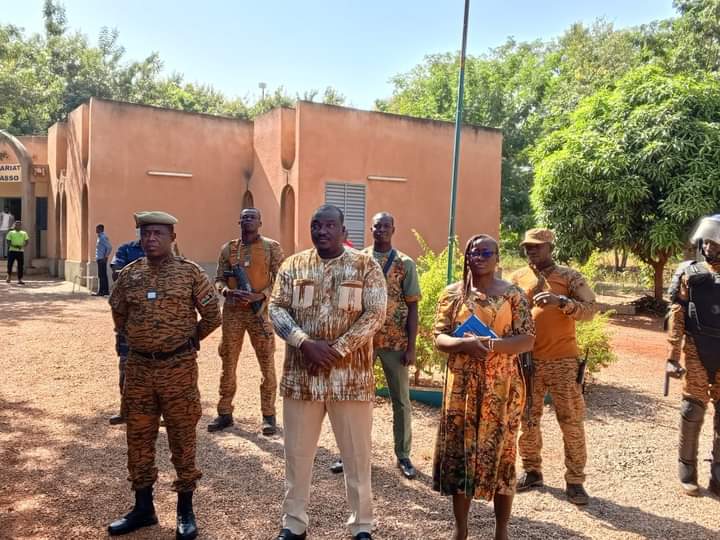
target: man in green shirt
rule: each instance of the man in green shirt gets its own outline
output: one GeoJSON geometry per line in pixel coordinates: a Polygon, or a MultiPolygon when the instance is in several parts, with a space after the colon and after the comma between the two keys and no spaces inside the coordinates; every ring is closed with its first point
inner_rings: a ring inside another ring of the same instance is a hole
{"type": "Polygon", "coordinates": [[[26,231],[22,230],[21,221],[16,221],[14,225],[14,229],[7,233],[6,238],[6,242],[8,251],[7,268],[7,283],[11,282],[12,271],[15,261],[17,261],[18,267],[18,284],[25,285],[22,280],[24,268],[24,249],[29,241],[29,237],[26,231]]]}
{"type": "MultiPolygon", "coordinates": [[[[417,472],[410,459],[412,435],[411,414],[411,406],[409,392],[409,366],[414,365],[416,358],[416,339],[418,328],[418,302],[421,296],[418,276],[415,263],[412,259],[392,246],[392,238],[395,232],[394,217],[386,212],[380,212],[373,217],[371,230],[374,241],[373,245],[366,248],[362,252],[373,256],[383,270],[387,287],[387,313],[384,325],[375,335],[373,340],[374,358],[379,358],[386,378],[392,403],[394,448],[398,466],[406,479],[415,479],[417,472]]],[[[343,472],[342,462],[338,459],[330,469],[335,473],[343,472]]]]}

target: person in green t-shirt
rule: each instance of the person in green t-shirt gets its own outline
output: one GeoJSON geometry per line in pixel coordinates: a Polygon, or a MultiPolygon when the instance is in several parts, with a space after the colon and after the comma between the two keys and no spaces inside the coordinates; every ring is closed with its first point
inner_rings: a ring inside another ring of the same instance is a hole
{"type": "Polygon", "coordinates": [[[29,236],[27,232],[22,230],[21,221],[16,221],[14,225],[14,229],[7,233],[5,240],[7,245],[8,254],[7,265],[7,277],[6,281],[10,284],[12,275],[12,270],[15,262],[17,261],[18,269],[18,284],[25,285],[22,280],[24,268],[24,249],[29,241],[29,236]]]}

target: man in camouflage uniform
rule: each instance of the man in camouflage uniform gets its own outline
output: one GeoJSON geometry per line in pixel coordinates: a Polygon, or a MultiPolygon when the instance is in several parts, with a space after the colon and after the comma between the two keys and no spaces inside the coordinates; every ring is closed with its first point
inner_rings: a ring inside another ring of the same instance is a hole
{"type": "Polygon", "coordinates": [[[394,446],[398,466],[406,478],[415,479],[417,472],[410,459],[412,439],[411,405],[409,391],[409,378],[408,367],[414,365],[416,360],[416,341],[418,326],[418,302],[420,298],[419,280],[415,263],[412,259],[392,246],[392,238],[395,232],[394,217],[386,211],[373,216],[371,232],[374,240],[374,245],[366,248],[364,252],[373,256],[383,270],[387,285],[388,298],[387,305],[387,314],[384,325],[374,338],[373,344],[375,358],[380,358],[392,401],[394,446]]]}
{"type": "Polygon", "coordinates": [[[692,241],[700,245],[705,262],[688,261],[680,266],[673,279],[669,292],[671,303],[669,318],[669,357],[666,369],[672,376],[679,377],[686,373],[681,410],[679,454],[679,477],[684,492],[689,495],[699,495],[697,460],[700,433],[708,403],[712,401],[714,405],[714,428],[711,473],[709,488],[716,496],[720,496],[720,352],[720,264],[720,214],[703,218],[692,237],[692,241]],[[685,370],[679,364],[681,356],[684,361],[685,370]]]}
{"type": "Polygon", "coordinates": [[[223,245],[219,257],[215,285],[225,299],[223,311],[222,340],[218,350],[222,360],[222,372],[219,389],[220,399],[217,406],[218,415],[208,426],[208,431],[213,432],[221,430],[233,424],[233,400],[236,392],[238,359],[242,348],[244,336],[247,331],[258,361],[262,376],[260,390],[263,435],[272,435],[276,433],[276,416],[275,406],[277,385],[274,361],[275,339],[268,317],[267,306],[278,269],[284,257],[280,244],[274,240],[261,236],[259,231],[262,225],[260,210],[247,208],[241,211],[240,222],[241,236],[223,245]],[[239,265],[252,290],[248,291],[238,285],[236,278],[226,275],[239,265]]]}
{"type": "MultiPolygon", "coordinates": [[[[140,232],[138,227],[137,232],[138,238],[129,242],[121,244],[116,251],[110,265],[112,272],[112,277],[113,283],[117,281],[120,271],[126,266],[132,262],[144,256],[144,252],[139,237],[140,232]]],[[[118,364],[119,372],[119,385],[121,397],[124,384],[125,376],[125,367],[127,360],[129,349],[125,336],[120,333],[116,333],[116,350],[119,360],[118,364]]],[[[125,423],[125,419],[121,404],[121,410],[119,414],[110,417],[109,422],[112,426],[125,423]]]]}
{"type": "Polygon", "coordinates": [[[177,476],[172,488],[178,493],[176,539],[192,539],[198,535],[192,504],[192,494],[201,475],[195,464],[196,440],[196,426],[201,414],[196,356],[200,341],[209,335],[221,323],[218,300],[212,285],[200,266],[186,259],[171,254],[176,218],[163,212],[144,212],[135,215],[141,230],[141,241],[146,256],[126,266],[120,273],[110,299],[116,331],[126,336],[129,347],[123,392],[123,406],[126,412],[129,479],[135,492],[135,506],[128,514],[109,525],[108,532],[112,535],[120,535],[157,523],[153,502],[152,489],[157,477],[155,462],[155,446],[161,414],[165,420],[169,446],[177,476]]]}
{"type": "Polygon", "coordinates": [[[549,229],[532,229],[526,232],[522,245],[529,261],[529,266],[512,273],[510,280],[525,290],[531,303],[533,317],[536,327],[536,337],[532,354],[535,368],[530,418],[523,417],[518,447],[526,473],[518,480],[517,491],[523,491],[543,484],[541,451],[542,441],[540,426],[546,390],[551,395],[564,440],[566,475],[566,494],[570,502],[580,505],[588,504],[589,498],[583,486],[585,478],[584,469],[587,457],[584,429],[585,405],[581,386],[578,382],[579,366],[575,322],[592,319],[597,309],[593,292],[581,274],[573,269],[555,264],[552,255],[555,237],[549,229]]]}

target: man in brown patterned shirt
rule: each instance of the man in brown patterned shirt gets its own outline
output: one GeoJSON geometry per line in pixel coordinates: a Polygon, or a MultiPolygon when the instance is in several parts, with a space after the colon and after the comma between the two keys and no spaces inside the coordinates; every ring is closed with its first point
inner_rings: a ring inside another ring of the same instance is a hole
{"type": "Polygon", "coordinates": [[[120,273],[110,298],[110,303],[116,331],[126,337],[129,348],[123,392],[123,406],[127,423],[128,471],[136,501],[132,511],[109,526],[109,535],[120,535],[157,523],[153,502],[152,491],[158,472],[155,466],[155,446],[161,414],[165,421],[169,445],[177,476],[172,488],[178,493],[176,539],[192,539],[198,535],[192,504],[192,494],[201,475],[195,464],[196,426],[201,414],[196,353],[200,341],[220,325],[221,319],[217,296],[208,278],[198,264],[172,254],[175,218],[163,212],[143,212],[135,216],[141,231],[141,241],[145,256],[125,266],[120,273]]]}
{"type": "Polygon", "coordinates": [[[714,402],[714,428],[711,473],[708,489],[720,498],[720,353],[720,249],[720,214],[706,217],[701,221],[692,238],[692,242],[701,244],[705,261],[687,261],[678,268],[669,291],[671,301],[669,321],[669,356],[666,370],[673,376],[685,375],[681,413],[679,451],[679,477],[684,493],[693,496],[699,495],[697,459],[699,439],[708,403],[714,402]],[[679,363],[681,357],[685,366],[684,370],[679,363]]]}
{"type": "Polygon", "coordinates": [[[372,519],[371,452],[372,407],[374,398],[373,360],[371,356],[371,338],[381,328],[385,318],[387,298],[385,282],[381,269],[371,256],[343,247],[344,215],[338,207],[328,205],[320,207],[313,215],[310,230],[314,248],[291,256],[281,266],[270,303],[270,316],[277,334],[287,342],[284,370],[280,388],[284,398],[285,459],[286,489],[283,505],[283,526],[277,540],[301,540],[305,538],[309,520],[306,510],[308,502],[313,464],[323,419],[328,413],[344,464],[347,496],[351,512],[348,525],[355,540],[371,539],[372,519]]]}
{"type": "Polygon", "coordinates": [[[256,354],[262,375],[260,388],[262,423],[262,434],[271,435],[276,433],[275,403],[277,387],[274,358],[275,346],[275,336],[268,318],[267,307],[277,272],[284,257],[280,244],[274,240],[259,235],[262,224],[260,210],[253,208],[242,209],[240,217],[241,236],[223,245],[219,257],[215,282],[217,290],[226,299],[223,308],[222,339],[218,352],[222,360],[222,372],[219,389],[220,397],[217,408],[218,416],[207,426],[210,432],[219,431],[233,424],[233,400],[236,392],[237,366],[246,331],[256,354]],[[240,287],[235,277],[225,277],[236,267],[241,268],[252,290],[248,291],[240,287]]]}
{"type": "Polygon", "coordinates": [[[583,486],[585,478],[586,450],[584,427],[585,404],[581,385],[577,382],[579,369],[575,322],[592,319],[597,309],[594,293],[580,273],[568,267],[557,265],[552,258],[555,236],[549,229],[532,229],[526,232],[522,245],[530,265],[511,274],[511,281],[525,290],[532,307],[532,313],[536,328],[536,336],[532,353],[535,369],[530,420],[523,416],[519,447],[525,473],[518,481],[517,491],[523,491],[543,484],[541,464],[542,440],[540,426],[546,390],[550,392],[564,440],[566,472],[566,494],[571,503],[587,505],[589,498],[583,486]]]}

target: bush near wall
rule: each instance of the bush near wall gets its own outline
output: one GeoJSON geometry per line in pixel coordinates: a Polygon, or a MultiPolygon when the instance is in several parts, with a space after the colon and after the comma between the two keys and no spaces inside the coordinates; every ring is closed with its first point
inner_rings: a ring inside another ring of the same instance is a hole
{"type": "MultiPolygon", "coordinates": [[[[417,231],[412,230],[422,250],[422,254],[417,258],[417,266],[422,297],[418,306],[419,323],[417,345],[417,364],[415,374],[415,384],[419,383],[421,372],[431,375],[445,368],[446,355],[437,351],[434,344],[433,328],[439,297],[447,285],[448,248],[436,254],[417,231]]],[[[463,258],[461,251],[456,247],[453,268],[453,281],[462,280],[463,258]]]]}

